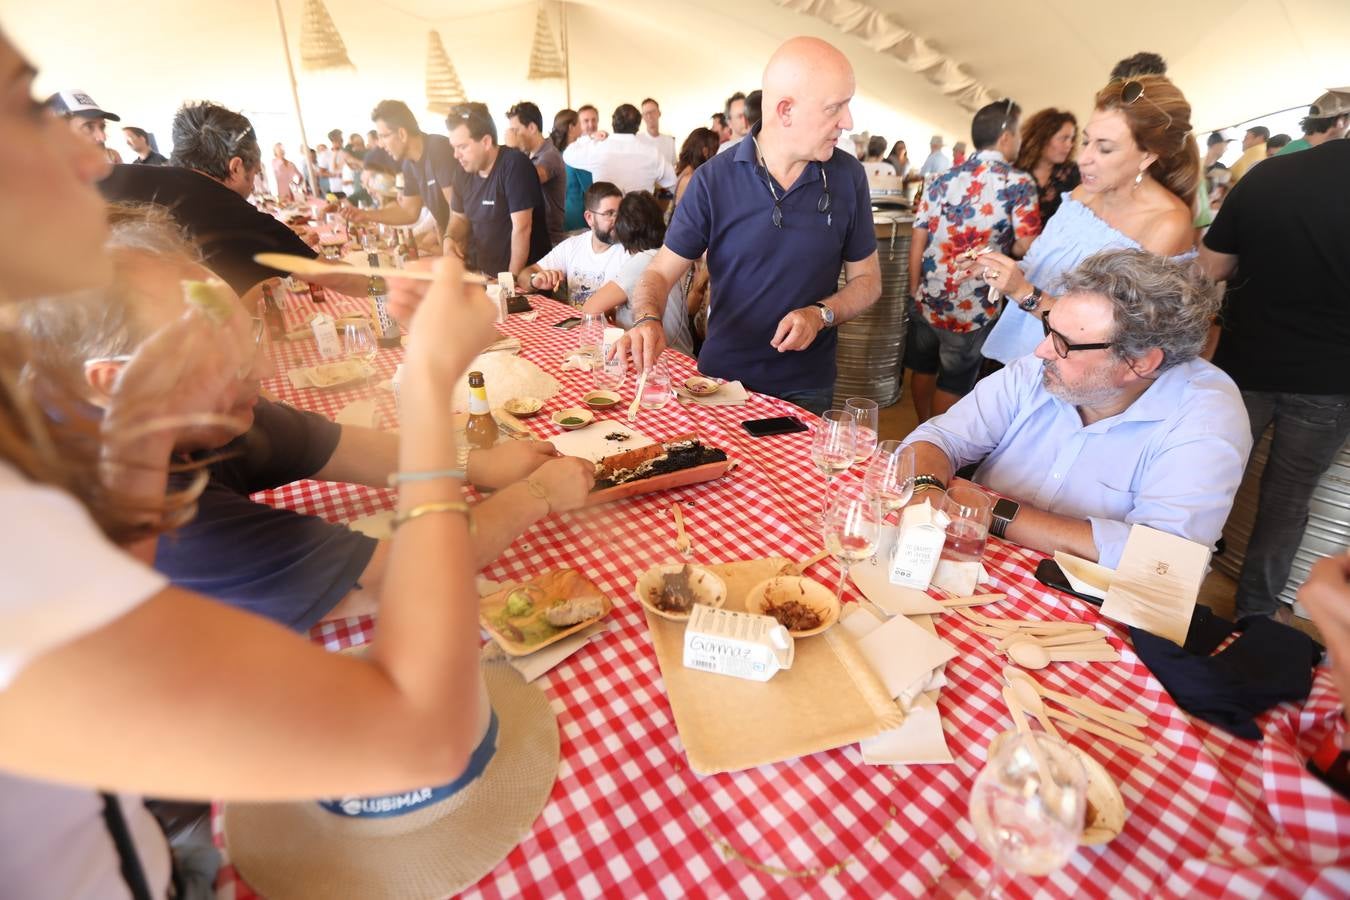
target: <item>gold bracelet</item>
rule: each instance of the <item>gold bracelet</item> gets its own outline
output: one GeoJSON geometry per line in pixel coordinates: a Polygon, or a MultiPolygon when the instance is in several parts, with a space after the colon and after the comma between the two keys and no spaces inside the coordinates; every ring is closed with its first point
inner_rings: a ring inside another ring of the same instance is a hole
{"type": "Polygon", "coordinates": [[[544,502],[546,506],[546,514],[552,514],[552,507],[547,490],[540,484],[532,479],[526,479],[524,482],[530,494],[544,502]]]}
{"type": "Polygon", "coordinates": [[[429,514],[452,512],[465,515],[472,533],[472,523],[470,506],[462,501],[438,501],[421,504],[414,507],[407,512],[396,516],[392,521],[392,529],[395,530],[410,521],[429,514]]]}

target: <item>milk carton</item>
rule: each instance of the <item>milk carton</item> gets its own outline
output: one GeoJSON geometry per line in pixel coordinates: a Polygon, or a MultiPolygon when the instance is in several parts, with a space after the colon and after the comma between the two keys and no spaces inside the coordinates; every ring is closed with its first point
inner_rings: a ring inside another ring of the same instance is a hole
{"type": "Polygon", "coordinates": [[[320,357],[324,359],[336,359],[342,357],[342,348],[335,325],[335,320],[330,316],[324,313],[318,313],[310,322],[317,344],[320,357]]]}
{"type": "Polygon", "coordinates": [[[928,589],[944,545],[949,517],[942,510],[935,510],[927,500],[921,503],[904,508],[889,571],[889,581],[894,584],[924,590],[928,589]]]}
{"type": "Polygon", "coordinates": [[[688,668],[761,682],[769,680],[778,670],[791,668],[795,653],[793,640],[787,630],[772,617],[732,611],[696,604],[687,623],[684,637],[683,664],[688,668]]]}

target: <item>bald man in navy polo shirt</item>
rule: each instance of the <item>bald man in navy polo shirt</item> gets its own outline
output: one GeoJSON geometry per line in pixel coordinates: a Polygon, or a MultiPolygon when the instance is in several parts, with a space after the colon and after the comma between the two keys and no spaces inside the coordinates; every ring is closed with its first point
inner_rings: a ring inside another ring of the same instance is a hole
{"type": "Polygon", "coordinates": [[[866,311],[880,295],[880,274],[866,174],[856,158],[835,146],[842,132],[853,127],[849,106],[856,85],[849,61],[833,46],[816,38],[798,37],[785,42],[774,54],[763,73],[763,120],[746,141],[699,167],[674,214],[665,243],[636,286],[632,303],[636,320],[625,341],[638,368],[650,367],[665,347],[662,314],[668,293],[696,259],[707,252],[711,291],[707,339],[698,357],[703,374],[742,381],[750,389],[787,399],[817,414],[829,408],[833,396],[837,337],[833,327],[866,311]],[[837,289],[841,264],[848,280],[845,288],[837,289]]]}

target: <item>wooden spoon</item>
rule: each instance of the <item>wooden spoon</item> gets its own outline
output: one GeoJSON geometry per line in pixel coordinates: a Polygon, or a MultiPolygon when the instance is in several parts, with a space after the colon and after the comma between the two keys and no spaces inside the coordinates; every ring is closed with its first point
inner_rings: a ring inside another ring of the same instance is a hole
{"type": "Polygon", "coordinates": [[[644,369],[639,378],[634,398],[627,410],[627,418],[629,422],[636,421],[643,392],[648,375],[648,370],[644,369]]]}
{"type": "MultiPolygon", "coordinates": [[[[259,264],[301,276],[344,275],[352,274],[432,282],[436,276],[434,272],[425,270],[340,264],[320,259],[280,253],[257,253],[252,259],[259,264]]],[[[489,282],[481,275],[466,272],[463,276],[463,282],[484,285],[489,282]]]]}
{"type": "Polygon", "coordinates": [[[674,502],[672,506],[672,512],[676,526],[676,547],[684,556],[689,557],[693,555],[691,542],[685,528],[682,508],[679,502],[674,502]]]}
{"type": "Polygon", "coordinates": [[[1050,720],[1040,696],[1032,686],[1023,681],[1014,680],[1007,685],[1012,689],[1014,695],[1021,706],[1038,720],[1047,733],[1062,740],[1061,735],[1050,720]]]}
{"type": "Polygon", "coordinates": [[[1098,632],[1092,633],[1079,631],[1043,636],[1021,631],[1017,631],[998,642],[995,649],[999,651],[1006,651],[1008,646],[1016,642],[1030,642],[1039,644],[1044,647],[1105,643],[1106,635],[1098,632]]]}
{"type": "Polygon", "coordinates": [[[1144,755],[1156,755],[1156,749],[1142,740],[1131,737],[1087,719],[1077,716],[1072,713],[1042,706],[1042,709],[1050,716],[1064,722],[1070,727],[1077,728],[1134,750],[1144,755]]]}
{"type": "Polygon", "coordinates": [[[1018,733],[1028,738],[1027,743],[1036,766],[1042,784],[1048,787],[1055,784],[1051,774],[1049,763],[1042,752],[1034,732],[1026,718],[1026,712],[1021,705],[1012,686],[1004,684],[1002,694],[1018,733]]]}
{"type": "Polygon", "coordinates": [[[1051,700],[1070,709],[1074,709],[1099,721],[1106,719],[1114,720],[1109,723],[1113,728],[1118,723],[1144,727],[1148,725],[1147,717],[1137,712],[1113,708],[1093,701],[1066,694],[1047,688],[1028,672],[1010,666],[1004,668],[1002,674],[1006,681],[1017,679],[1025,681],[1032,685],[1043,698],[1051,700]]]}

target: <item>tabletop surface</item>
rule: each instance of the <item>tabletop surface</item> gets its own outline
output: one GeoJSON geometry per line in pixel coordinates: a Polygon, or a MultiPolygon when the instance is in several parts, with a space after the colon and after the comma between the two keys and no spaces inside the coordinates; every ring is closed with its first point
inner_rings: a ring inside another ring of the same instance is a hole
{"type": "MultiPolygon", "coordinates": [[[[538,680],[558,718],[561,765],[551,798],[529,836],[463,897],[565,896],[932,896],[940,885],[981,877],[990,864],[967,819],[969,792],[991,738],[1013,725],[999,693],[1003,658],[959,616],[938,617],[937,632],[960,652],[947,667],[939,708],[954,764],[930,766],[870,766],[854,745],[744,772],[701,777],[687,766],[633,582],[651,565],[679,560],[669,505],[680,500],[697,562],[715,563],[782,555],[803,560],[821,547],[812,523],[821,510],[823,481],[809,460],[810,433],[752,439],[738,425],[745,419],[808,413],[775,398],[752,394],[747,406],[712,408],[675,403],[642,412],[635,428],[656,439],[694,430],[740,463],[729,476],[716,481],[544,519],[482,573],[493,580],[525,579],[559,567],[576,567],[608,592],[615,605],[608,633],[538,680]]],[[[1171,896],[1350,897],[1350,805],[1308,774],[1302,764],[1340,711],[1325,668],[1304,705],[1283,704],[1258,719],[1265,740],[1245,742],[1184,714],[1133,652],[1121,627],[1101,619],[1094,608],[1038,584],[1033,573],[1041,555],[991,537],[984,561],[996,588],[1009,594],[990,615],[1087,621],[1105,626],[1123,659],[1118,664],[1058,663],[1036,674],[1045,686],[1146,713],[1153,757],[1068,729],[1065,737],[1102,763],[1119,784],[1129,814],[1123,833],[1107,845],[1080,849],[1062,871],[1042,879],[1017,878],[1007,894],[1057,898],[1171,896]]],[[[535,320],[513,316],[499,329],[522,340],[522,354],[558,378],[562,389],[528,425],[544,439],[557,433],[547,414],[576,403],[592,387],[589,373],[559,370],[578,337],[550,326],[574,312],[555,302],[534,297],[535,320]]],[[[264,501],[341,523],[392,507],[392,491],[305,481],[258,496],[264,501]]],[[[332,416],[365,393],[292,388],[284,371],[318,362],[313,339],[276,343],[277,376],[264,386],[284,402],[332,416]]],[[[311,636],[332,650],[369,641],[373,621],[362,618],[321,624],[311,636]]],[[[218,883],[222,900],[255,896],[227,864],[218,883]]],[[[336,315],[367,310],[367,301],[330,295],[324,306],[336,315]]],[[[693,360],[668,352],[665,358],[676,382],[694,371],[693,360]]],[[[374,394],[386,427],[397,422],[392,396],[377,389],[374,394]]],[[[292,295],[286,319],[304,324],[314,307],[292,295]]],[[[387,378],[401,357],[401,350],[381,350],[375,366],[387,378]]],[[[828,559],[809,573],[832,586],[837,571],[828,559]]],[[[634,387],[631,377],[621,390],[627,402],[634,387]]]]}

